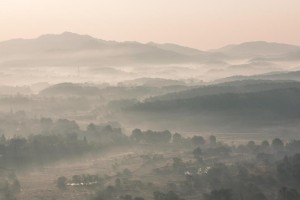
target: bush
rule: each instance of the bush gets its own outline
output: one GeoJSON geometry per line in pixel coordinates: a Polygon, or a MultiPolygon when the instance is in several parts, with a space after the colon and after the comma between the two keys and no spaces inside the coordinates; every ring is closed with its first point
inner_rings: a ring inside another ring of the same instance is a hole
{"type": "Polygon", "coordinates": [[[60,189],[66,189],[67,179],[66,177],[62,176],[58,178],[56,182],[57,187],[60,189]]]}

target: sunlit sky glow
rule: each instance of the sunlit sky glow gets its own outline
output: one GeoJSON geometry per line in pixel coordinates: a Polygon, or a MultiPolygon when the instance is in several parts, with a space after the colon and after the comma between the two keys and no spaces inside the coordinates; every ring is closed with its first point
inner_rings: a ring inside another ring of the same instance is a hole
{"type": "Polygon", "coordinates": [[[227,44],[261,40],[294,44],[300,45],[300,0],[83,0],[0,0],[0,41],[16,38],[33,38],[45,33],[58,33],[69,31],[84,34],[107,40],[148,42],[152,41],[160,43],[175,43],[201,49],[217,48],[227,44]]]}

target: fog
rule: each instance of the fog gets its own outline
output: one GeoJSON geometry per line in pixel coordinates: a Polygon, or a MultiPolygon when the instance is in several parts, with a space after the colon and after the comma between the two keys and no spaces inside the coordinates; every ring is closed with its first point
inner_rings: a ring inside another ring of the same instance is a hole
{"type": "Polygon", "coordinates": [[[101,200],[121,199],[126,200],[254,200],[300,200],[299,176],[300,140],[299,130],[300,114],[300,98],[300,46],[260,41],[232,44],[213,50],[205,51],[169,43],[151,43],[107,41],[86,35],[66,32],[59,34],[48,34],[32,39],[16,39],[0,42],[0,200],[74,199],[101,200]]]}

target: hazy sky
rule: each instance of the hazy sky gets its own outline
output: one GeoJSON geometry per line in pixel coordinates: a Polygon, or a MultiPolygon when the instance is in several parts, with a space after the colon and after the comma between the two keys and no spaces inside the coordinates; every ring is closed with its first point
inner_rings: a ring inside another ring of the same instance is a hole
{"type": "Polygon", "coordinates": [[[246,41],[261,40],[290,43],[300,45],[300,0],[0,0],[0,41],[15,38],[32,38],[47,33],[58,33],[69,31],[84,34],[88,34],[101,39],[123,41],[127,40],[145,42],[153,41],[161,43],[170,42],[203,49],[215,48],[231,43],[238,43],[246,41]]]}

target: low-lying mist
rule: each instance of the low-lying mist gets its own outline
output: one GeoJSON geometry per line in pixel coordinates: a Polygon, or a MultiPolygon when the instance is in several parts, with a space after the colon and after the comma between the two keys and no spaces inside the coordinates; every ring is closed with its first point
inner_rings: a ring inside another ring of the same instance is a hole
{"type": "Polygon", "coordinates": [[[300,138],[299,132],[300,112],[300,95],[299,46],[264,42],[251,42],[228,46],[210,51],[203,51],[174,44],[167,44],[105,41],[88,36],[65,32],[59,35],[46,35],[30,40],[20,39],[0,42],[0,199],[7,200],[73,199],[96,200],[192,200],[196,199],[213,200],[300,200],[299,178],[300,138]]]}

